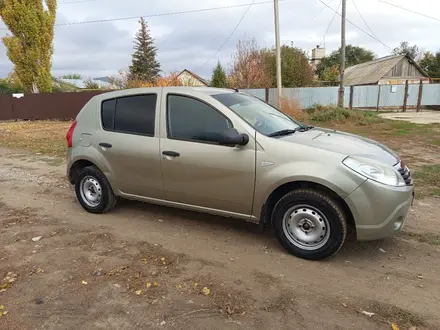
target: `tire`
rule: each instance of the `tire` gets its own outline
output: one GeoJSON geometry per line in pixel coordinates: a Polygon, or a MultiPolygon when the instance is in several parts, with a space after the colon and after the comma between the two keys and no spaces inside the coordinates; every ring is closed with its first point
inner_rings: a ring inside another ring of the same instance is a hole
{"type": "Polygon", "coordinates": [[[75,183],[75,190],[77,198],[80,203],[85,210],[90,213],[99,214],[106,213],[116,206],[117,199],[110,185],[110,184],[105,176],[99,169],[94,166],[89,166],[80,170],[78,177],[75,183]]]}
{"type": "Polygon", "coordinates": [[[281,198],[275,206],[272,216],[272,222],[275,235],[280,244],[290,253],[300,258],[310,260],[319,260],[331,257],[341,248],[345,241],[347,233],[347,223],[345,214],[341,207],[331,198],[325,192],[309,189],[299,189],[290,192],[281,198]]]}

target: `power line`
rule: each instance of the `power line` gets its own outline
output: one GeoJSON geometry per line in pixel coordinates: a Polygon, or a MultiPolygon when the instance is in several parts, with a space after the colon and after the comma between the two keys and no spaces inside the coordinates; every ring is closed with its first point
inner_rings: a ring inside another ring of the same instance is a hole
{"type": "MultiPolygon", "coordinates": [[[[139,19],[140,17],[147,18],[168,16],[185,14],[194,13],[214,11],[218,10],[235,8],[244,7],[251,5],[260,5],[269,3],[273,3],[273,0],[267,0],[265,1],[255,2],[244,4],[215,7],[209,8],[180,11],[163,13],[146,15],[139,15],[127,17],[115,18],[104,19],[84,21],[75,22],[59,23],[54,25],[55,27],[64,26],[68,26],[85,24],[102,23],[107,22],[128,20],[135,19],[139,19]]],[[[0,30],[7,30],[7,28],[0,28],[0,30]]]]}
{"type": "Polygon", "coordinates": [[[342,3],[342,0],[341,0],[330,22],[330,23],[327,28],[325,32],[323,38],[323,42],[322,40],[321,44],[323,43],[325,48],[325,38],[337,14],[342,3]]]}
{"type": "MultiPolygon", "coordinates": [[[[319,16],[321,12],[325,9],[326,9],[326,7],[322,7],[320,11],[309,20],[308,24],[309,24],[316,18],[318,17],[316,16],[319,16]]],[[[330,4],[333,0],[331,0],[326,4],[330,4]]]]}
{"type": "Polygon", "coordinates": [[[358,13],[360,17],[363,21],[366,26],[372,34],[374,36],[378,39],[379,39],[372,29],[370,27],[366,21],[363,16],[360,12],[356,4],[355,0],[352,0],[353,3],[355,8],[358,13]]]}
{"type": "MultiPolygon", "coordinates": [[[[393,50],[392,49],[377,38],[368,32],[364,30],[360,27],[351,21],[347,19],[345,20],[350,23],[350,24],[366,34],[367,35],[369,36],[380,43],[389,50],[393,50]]],[[[342,15],[340,14],[331,7],[321,0],[317,0],[334,12],[338,13],[336,14],[342,17],[342,15]]]]}
{"type": "Polygon", "coordinates": [[[387,1],[380,0],[378,1],[389,5],[400,9],[403,10],[419,15],[424,17],[432,19],[440,22],[440,19],[436,18],[437,17],[430,16],[426,14],[415,11],[401,6],[387,2],[387,1]]]}
{"type": "Polygon", "coordinates": [[[235,27],[229,35],[224,42],[216,52],[201,66],[197,69],[201,69],[202,68],[207,64],[217,55],[230,39],[237,29],[241,23],[252,6],[254,4],[255,0],[253,0],[251,4],[249,4],[249,5],[244,13],[235,27]]]}

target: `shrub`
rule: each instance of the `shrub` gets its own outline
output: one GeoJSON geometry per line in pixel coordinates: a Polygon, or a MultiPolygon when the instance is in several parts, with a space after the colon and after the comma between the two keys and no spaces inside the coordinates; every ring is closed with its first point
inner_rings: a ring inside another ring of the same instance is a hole
{"type": "Polygon", "coordinates": [[[375,113],[366,111],[354,110],[349,110],[344,108],[336,107],[332,107],[324,108],[324,107],[317,110],[309,111],[309,116],[310,120],[317,122],[347,123],[348,122],[357,124],[361,125],[365,125],[375,123],[380,123],[384,120],[375,113]]]}
{"type": "Polygon", "coordinates": [[[360,125],[379,123],[383,122],[383,119],[374,112],[369,111],[351,110],[334,106],[324,106],[316,103],[312,108],[306,109],[302,109],[298,101],[294,99],[287,99],[283,98],[281,101],[281,111],[287,115],[297,120],[321,123],[333,123],[337,124],[352,123],[360,125]]]}

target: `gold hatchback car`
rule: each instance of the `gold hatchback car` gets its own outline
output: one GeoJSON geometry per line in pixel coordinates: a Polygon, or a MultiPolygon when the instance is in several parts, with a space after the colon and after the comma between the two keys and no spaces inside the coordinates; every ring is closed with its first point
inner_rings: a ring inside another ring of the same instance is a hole
{"type": "Polygon", "coordinates": [[[236,218],[266,226],[271,225],[280,244],[288,251],[298,257],[315,260],[332,256],[342,247],[349,229],[360,240],[375,240],[390,236],[402,229],[414,197],[413,183],[409,169],[390,149],[374,141],[351,134],[304,125],[257,98],[234,90],[194,87],[135,88],[96,95],[83,108],[67,133],[68,153],[67,175],[70,182],[75,185],[76,195],[83,208],[92,213],[104,213],[113,208],[119,198],[124,198],[236,218]]]}

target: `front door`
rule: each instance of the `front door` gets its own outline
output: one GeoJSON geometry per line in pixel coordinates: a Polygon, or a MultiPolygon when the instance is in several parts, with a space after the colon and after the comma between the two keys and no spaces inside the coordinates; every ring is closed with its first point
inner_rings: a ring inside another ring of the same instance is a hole
{"type": "MultiPolygon", "coordinates": [[[[202,100],[184,95],[164,93],[162,102],[166,107],[165,119],[166,125],[166,137],[161,137],[160,147],[165,195],[167,200],[180,203],[233,213],[246,217],[251,214],[253,200],[255,173],[255,140],[251,136],[248,145],[234,147],[203,141],[198,137],[210,133],[214,133],[233,126],[232,122],[221,112],[202,100]]],[[[240,133],[240,128],[235,125],[237,129],[240,133]]]]}
{"type": "Polygon", "coordinates": [[[123,194],[161,199],[165,198],[162,184],[161,161],[159,150],[159,139],[156,135],[159,109],[160,91],[156,93],[131,95],[107,100],[102,103],[101,115],[102,119],[102,129],[98,130],[96,142],[98,141],[97,149],[108,164],[112,182],[123,194]]]}

